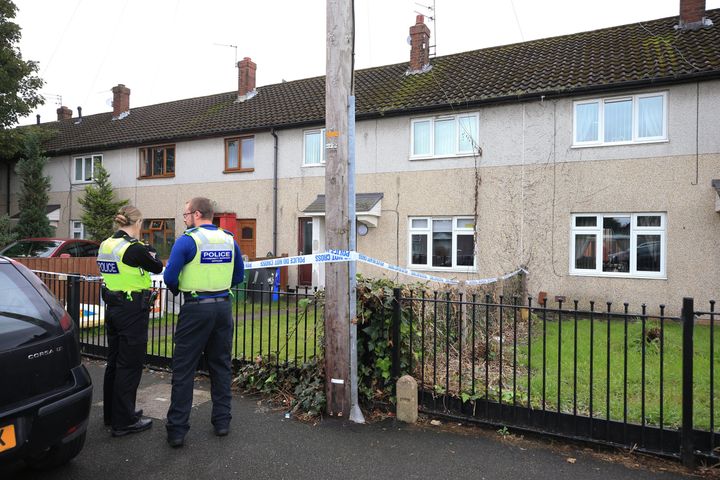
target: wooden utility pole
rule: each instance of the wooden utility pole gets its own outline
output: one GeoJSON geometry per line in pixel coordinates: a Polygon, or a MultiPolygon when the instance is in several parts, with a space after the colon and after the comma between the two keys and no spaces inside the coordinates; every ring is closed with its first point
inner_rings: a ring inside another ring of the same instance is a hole
{"type": "MultiPolygon", "coordinates": [[[[326,82],[325,193],[325,204],[326,244],[329,249],[349,250],[348,192],[347,188],[348,138],[348,101],[351,94],[353,37],[352,0],[327,0],[326,6],[327,24],[326,82]]],[[[347,262],[326,263],[325,270],[325,366],[327,407],[328,415],[348,418],[350,410],[349,325],[349,267],[347,262]]]]}

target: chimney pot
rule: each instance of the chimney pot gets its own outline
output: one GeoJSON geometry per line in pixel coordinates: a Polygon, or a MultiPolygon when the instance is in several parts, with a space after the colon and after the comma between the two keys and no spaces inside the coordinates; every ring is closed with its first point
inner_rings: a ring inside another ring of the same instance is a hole
{"type": "Polygon", "coordinates": [[[118,118],[120,115],[129,111],[129,99],[131,90],[123,84],[119,84],[112,88],[113,98],[113,118],[118,118]]]}
{"type": "Polygon", "coordinates": [[[429,63],[429,44],[430,30],[428,26],[424,24],[424,15],[416,15],[416,24],[410,28],[410,39],[411,47],[409,72],[419,72],[426,68],[429,63]]]}
{"type": "Polygon", "coordinates": [[[57,119],[58,121],[72,118],[72,110],[65,106],[62,106],[56,110],[57,114],[57,119]]]}
{"type": "Polygon", "coordinates": [[[256,72],[257,66],[249,57],[245,57],[237,64],[238,68],[238,97],[245,99],[249,98],[248,94],[252,93],[255,89],[256,85],[256,72]]]}
{"type": "Polygon", "coordinates": [[[83,107],[79,106],[77,108],[78,113],[78,117],[81,118],[82,118],[82,108],[83,107]]]}
{"type": "Polygon", "coordinates": [[[40,114],[36,114],[36,123],[39,125],[41,122],[41,118],[40,114]]]}

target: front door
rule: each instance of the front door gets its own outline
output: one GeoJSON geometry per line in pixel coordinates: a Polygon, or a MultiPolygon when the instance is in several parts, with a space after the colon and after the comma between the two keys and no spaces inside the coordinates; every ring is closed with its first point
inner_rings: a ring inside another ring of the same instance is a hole
{"type": "Polygon", "coordinates": [[[251,260],[256,258],[256,219],[241,219],[237,221],[237,242],[243,255],[247,255],[251,260]]]}
{"type": "MultiPolygon", "coordinates": [[[[305,255],[312,254],[312,218],[299,218],[298,253],[300,255],[305,255]]],[[[312,285],[312,264],[298,265],[298,284],[302,286],[308,286],[312,285]]]]}

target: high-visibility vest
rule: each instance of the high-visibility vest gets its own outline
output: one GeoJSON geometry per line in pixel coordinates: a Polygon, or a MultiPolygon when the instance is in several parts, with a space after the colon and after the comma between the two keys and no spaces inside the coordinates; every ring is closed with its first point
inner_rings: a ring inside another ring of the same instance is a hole
{"type": "Polygon", "coordinates": [[[97,260],[98,266],[106,286],[110,291],[137,292],[151,288],[151,278],[142,268],[129,266],[122,261],[123,255],[131,245],[138,242],[138,240],[130,241],[125,238],[108,238],[100,244],[97,260]]]}
{"type": "Polygon", "coordinates": [[[183,267],[179,275],[179,290],[185,292],[215,292],[229,289],[231,285],[234,267],[234,239],[232,235],[221,229],[207,229],[195,227],[184,232],[193,239],[196,245],[196,256],[183,267]]]}

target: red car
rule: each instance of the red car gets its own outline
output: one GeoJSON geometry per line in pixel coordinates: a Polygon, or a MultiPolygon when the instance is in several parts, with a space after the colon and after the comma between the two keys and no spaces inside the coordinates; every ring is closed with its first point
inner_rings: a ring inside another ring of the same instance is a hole
{"type": "Polygon", "coordinates": [[[80,239],[64,238],[29,238],[19,240],[8,245],[0,251],[0,255],[11,257],[92,257],[97,256],[100,243],[93,241],[80,239]]]}

